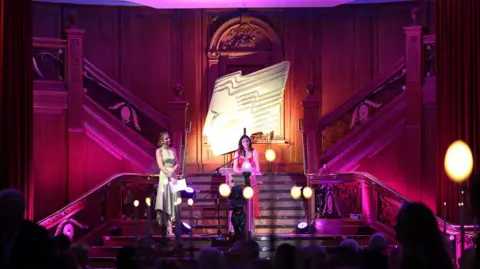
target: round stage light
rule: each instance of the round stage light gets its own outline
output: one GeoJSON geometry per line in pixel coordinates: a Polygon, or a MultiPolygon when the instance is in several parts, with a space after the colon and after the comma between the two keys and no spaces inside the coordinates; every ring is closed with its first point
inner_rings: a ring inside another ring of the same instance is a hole
{"type": "Polygon", "coordinates": [[[471,175],[473,167],[473,158],[471,150],[467,144],[461,140],[457,140],[450,145],[446,153],[445,158],[444,164],[446,173],[453,181],[460,182],[464,181],[471,175]]]}
{"type": "Polygon", "coordinates": [[[309,228],[309,226],[307,222],[305,221],[300,222],[297,226],[297,234],[304,234],[308,232],[309,228]]]}
{"type": "Polygon", "coordinates": [[[267,149],[265,153],[265,159],[269,162],[273,162],[276,158],[276,154],[274,150],[272,149],[267,149]]]}
{"type": "Polygon", "coordinates": [[[145,200],[145,201],[147,205],[147,206],[151,206],[151,200],[148,196],[145,200]]]}
{"type": "Polygon", "coordinates": [[[182,198],[180,197],[178,197],[176,201],[176,204],[179,205],[182,203],[182,198]]]}
{"type": "Polygon", "coordinates": [[[230,187],[226,184],[224,183],[219,186],[219,193],[220,193],[222,197],[228,197],[230,195],[231,191],[230,187]]]}
{"type": "Polygon", "coordinates": [[[187,201],[187,203],[190,207],[191,206],[194,204],[194,200],[191,198],[190,197],[187,201]]]}
{"type": "Polygon", "coordinates": [[[294,199],[299,199],[301,195],[301,188],[297,186],[293,186],[291,189],[291,197],[294,199]]]}
{"type": "Polygon", "coordinates": [[[133,204],[135,206],[133,207],[138,207],[139,205],[139,201],[137,200],[135,200],[133,204]]]}
{"type": "Polygon", "coordinates": [[[307,199],[310,199],[312,197],[313,193],[312,189],[310,188],[312,187],[306,186],[308,187],[304,187],[302,193],[303,193],[303,197],[307,199]]]}
{"type": "Polygon", "coordinates": [[[182,228],[181,228],[183,233],[186,234],[191,234],[192,232],[192,227],[188,224],[184,222],[182,222],[182,228]]]}
{"type": "Polygon", "coordinates": [[[181,197],[184,198],[195,198],[196,196],[196,192],[193,188],[189,187],[185,187],[187,188],[183,191],[182,190],[181,197]]]}
{"type": "Polygon", "coordinates": [[[252,187],[248,186],[246,186],[243,191],[243,195],[245,199],[251,199],[253,196],[254,192],[252,187]]]}

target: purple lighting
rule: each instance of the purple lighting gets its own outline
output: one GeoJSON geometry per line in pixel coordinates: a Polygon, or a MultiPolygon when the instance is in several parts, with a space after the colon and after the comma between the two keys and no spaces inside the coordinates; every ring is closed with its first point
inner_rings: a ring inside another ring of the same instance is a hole
{"type": "Polygon", "coordinates": [[[132,1],[124,0],[120,0],[123,1],[130,2],[159,9],[179,8],[184,9],[207,8],[290,8],[313,7],[332,7],[351,2],[354,0],[130,0],[132,1]]]}

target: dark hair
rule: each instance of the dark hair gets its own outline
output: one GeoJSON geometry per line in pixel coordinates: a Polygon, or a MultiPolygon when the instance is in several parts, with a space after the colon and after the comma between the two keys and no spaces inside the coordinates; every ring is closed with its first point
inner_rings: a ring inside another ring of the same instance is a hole
{"type": "Polygon", "coordinates": [[[164,136],[168,134],[170,138],[171,142],[172,145],[172,137],[168,131],[162,131],[161,133],[160,131],[159,139],[157,145],[158,147],[162,147],[163,145],[163,140],[164,136]]]}
{"type": "Polygon", "coordinates": [[[238,144],[238,148],[237,151],[239,155],[242,154],[243,149],[242,140],[245,138],[247,138],[249,142],[249,150],[253,150],[252,146],[252,142],[249,136],[245,135],[242,135],[239,140],[238,144]]]}

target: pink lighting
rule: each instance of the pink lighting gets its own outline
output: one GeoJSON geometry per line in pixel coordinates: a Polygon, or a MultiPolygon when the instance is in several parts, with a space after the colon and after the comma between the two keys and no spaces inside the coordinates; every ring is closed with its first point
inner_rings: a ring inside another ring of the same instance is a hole
{"type": "Polygon", "coordinates": [[[175,8],[184,9],[207,8],[290,8],[323,7],[332,7],[351,2],[354,0],[131,0],[133,1],[121,0],[126,2],[130,2],[159,9],[168,9],[175,8]]]}

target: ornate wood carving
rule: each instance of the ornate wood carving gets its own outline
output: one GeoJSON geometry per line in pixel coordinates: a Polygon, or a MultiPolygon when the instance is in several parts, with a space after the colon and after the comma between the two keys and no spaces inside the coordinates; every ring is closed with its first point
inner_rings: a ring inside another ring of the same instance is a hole
{"type": "MultiPolygon", "coordinates": [[[[210,98],[214,84],[216,79],[229,73],[240,70],[245,74],[250,73],[280,62],[283,58],[282,45],[276,31],[265,21],[248,13],[244,13],[241,15],[227,20],[216,29],[211,38],[207,52],[208,66],[208,86],[207,93],[210,98]]],[[[284,120],[282,115],[278,129],[275,133],[274,139],[279,140],[284,140],[284,120]]],[[[209,23],[211,28],[215,28],[215,22],[221,22],[218,14],[209,14],[209,23]]],[[[263,136],[254,135],[254,142],[258,143],[265,140],[263,136]]]]}

